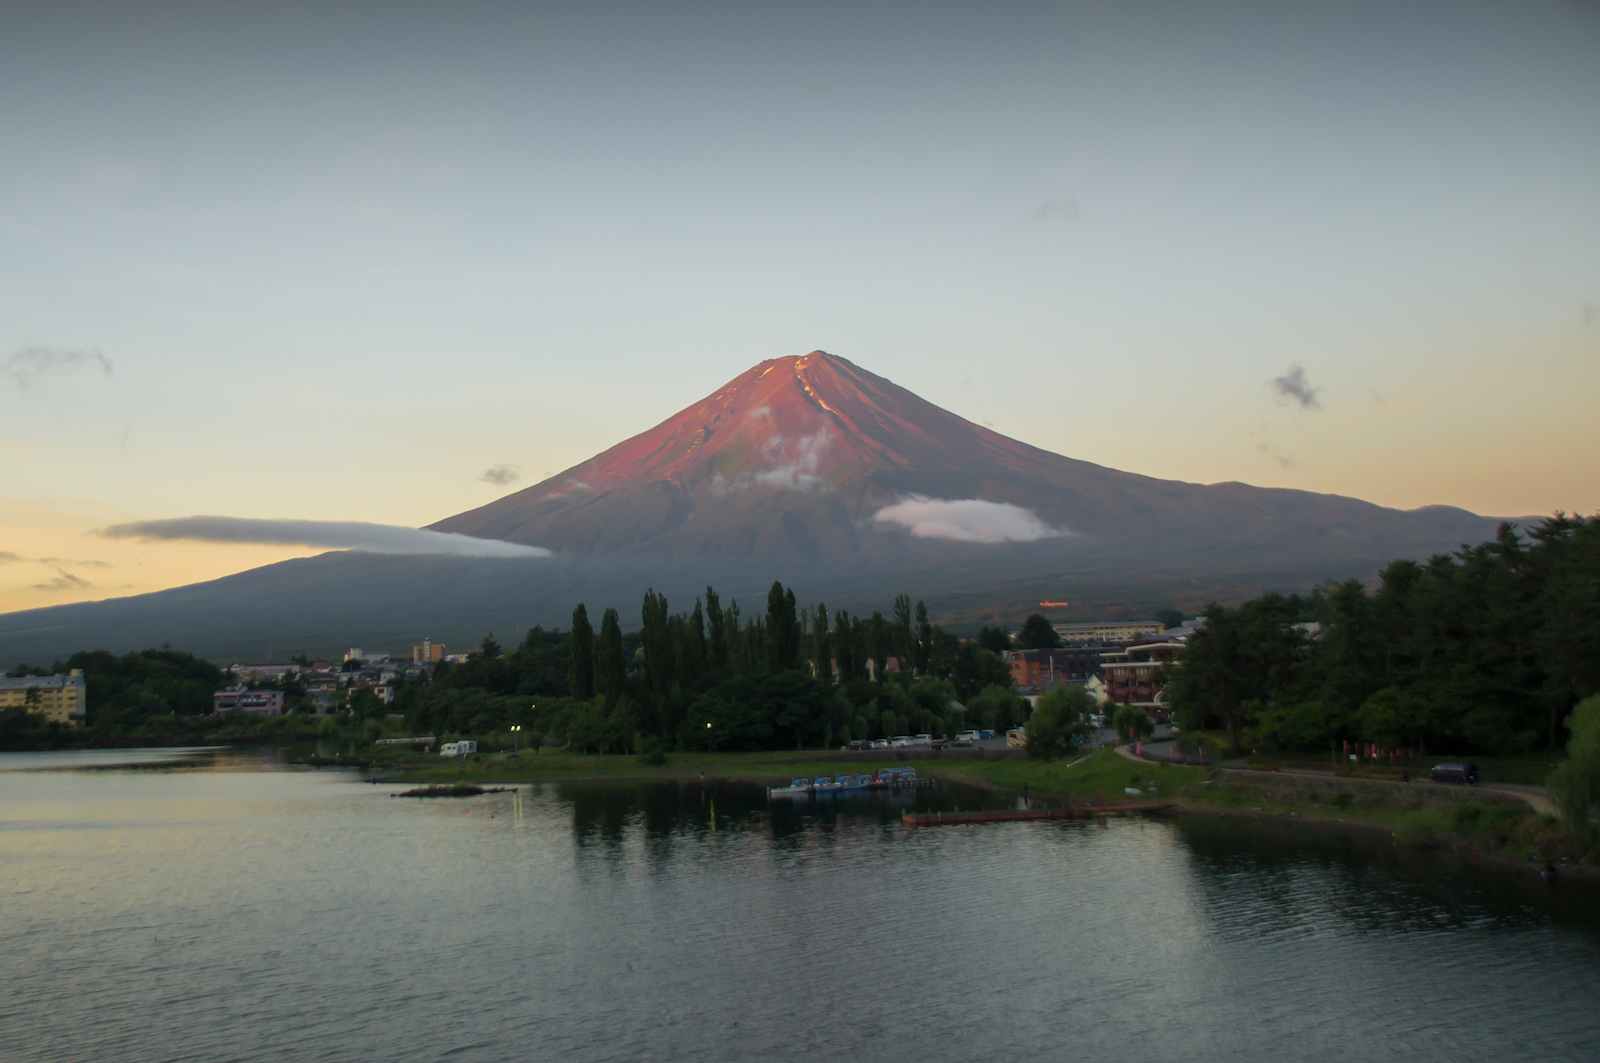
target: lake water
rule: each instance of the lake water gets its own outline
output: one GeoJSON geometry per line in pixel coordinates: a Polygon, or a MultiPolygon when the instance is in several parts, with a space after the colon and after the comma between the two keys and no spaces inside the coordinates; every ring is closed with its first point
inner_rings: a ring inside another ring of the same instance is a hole
{"type": "MultiPolygon", "coordinates": [[[[346,772],[282,771],[256,757],[196,757],[185,770],[152,770],[149,757],[94,755],[95,771],[61,771],[73,758],[0,755],[0,1052],[4,1060],[729,1060],[838,1058],[903,1060],[1600,1059],[1600,892],[1567,880],[1553,886],[1372,840],[1211,820],[1026,823],[905,830],[892,800],[767,803],[762,793],[698,785],[562,784],[464,800],[402,801],[346,772]]],[[[947,809],[1004,799],[946,789],[933,800],[947,809]]]]}

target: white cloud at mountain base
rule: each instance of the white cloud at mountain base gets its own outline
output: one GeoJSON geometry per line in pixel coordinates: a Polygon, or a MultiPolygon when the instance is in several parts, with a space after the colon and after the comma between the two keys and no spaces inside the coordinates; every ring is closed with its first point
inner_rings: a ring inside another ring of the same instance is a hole
{"type": "Polygon", "coordinates": [[[1027,542],[1068,535],[1068,531],[1050,526],[1030,510],[1008,503],[991,502],[979,499],[955,500],[937,499],[919,495],[910,495],[880,510],[872,517],[875,523],[904,527],[914,537],[980,543],[1027,542]]]}
{"type": "Polygon", "coordinates": [[[440,555],[493,558],[539,558],[551,556],[550,549],[430,530],[363,522],[234,518],[215,516],[194,517],[145,521],[116,525],[103,529],[99,534],[111,538],[122,538],[309,546],[387,554],[440,555]]]}

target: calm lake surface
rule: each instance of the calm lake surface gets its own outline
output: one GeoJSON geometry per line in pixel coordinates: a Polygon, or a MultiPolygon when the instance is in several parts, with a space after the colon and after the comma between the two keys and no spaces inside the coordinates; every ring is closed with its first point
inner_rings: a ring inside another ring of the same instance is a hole
{"type": "MultiPolygon", "coordinates": [[[[554,784],[465,800],[403,801],[347,772],[282,771],[260,757],[195,754],[183,770],[158,769],[153,754],[91,754],[73,756],[0,755],[0,1058],[10,1060],[635,1060],[856,1058],[877,1060],[1600,1059],[1600,892],[1582,884],[1505,875],[1379,841],[1210,820],[1025,823],[904,830],[892,799],[768,805],[761,792],[698,785],[554,784]]],[[[975,807],[996,797],[946,789],[920,807],[975,807]]]]}

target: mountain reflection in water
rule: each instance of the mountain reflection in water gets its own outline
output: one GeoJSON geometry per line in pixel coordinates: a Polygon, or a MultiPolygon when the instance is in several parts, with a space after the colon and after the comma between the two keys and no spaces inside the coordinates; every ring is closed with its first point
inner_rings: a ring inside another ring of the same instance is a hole
{"type": "Polygon", "coordinates": [[[1390,840],[1208,819],[1041,822],[903,829],[901,809],[1010,807],[1015,797],[955,788],[768,802],[762,789],[711,782],[554,784],[457,801],[403,801],[340,771],[0,771],[1,1058],[9,1060],[342,1059],[428,1060],[853,1058],[1119,1060],[1600,1058],[1600,908],[1594,888],[1470,866],[1442,854],[1397,850],[1390,840]]]}

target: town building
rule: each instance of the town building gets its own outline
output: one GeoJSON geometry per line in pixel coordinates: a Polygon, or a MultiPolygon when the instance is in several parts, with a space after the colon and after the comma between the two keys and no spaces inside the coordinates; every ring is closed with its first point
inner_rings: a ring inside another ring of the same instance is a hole
{"type": "Polygon", "coordinates": [[[1076,645],[1063,648],[1006,651],[1004,657],[1012,672],[1013,684],[1020,687],[1047,690],[1061,683],[1082,684],[1100,673],[1102,653],[1117,651],[1117,646],[1095,645],[1076,645]]]}
{"type": "Polygon", "coordinates": [[[283,715],[284,692],[275,690],[250,690],[244,687],[233,687],[215,692],[213,696],[213,715],[221,715],[235,710],[268,716],[283,715]]]}
{"type": "Polygon", "coordinates": [[[1163,622],[1153,620],[1092,623],[1062,624],[1052,625],[1056,633],[1065,644],[1125,644],[1136,640],[1163,637],[1163,622]]]}
{"type": "Polygon", "coordinates": [[[445,644],[435,644],[425,637],[421,645],[412,646],[412,661],[416,664],[430,664],[439,662],[445,659],[445,644]]]}
{"type": "Polygon", "coordinates": [[[81,669],[73,669],[66,675],[0,677],[0,709],[21,708],[44,715],[47,721],[69,726],[77,726],[83,723],[86,713],[86,687],[81,669]]]}
{"type": "Polygon", "coordinates": [[[350,648],[344,658],[345,662],[356,661],[361,663],[364,667],[375,666],[391,660],[391,655],[385,651],[364,650],[360,648],[350,648]]]}
{"type": "Polygon", "coordinates": [[[254,682],[278,682],[286,675],[300,670],[300,665],[294,662],[266,663],[242,664],[236,663],[230,666],[229,671],[240,685],[254,682]]]}
{"type": "Polygon", "coordinates": [[[1178,641],[1161,640],[1132,643],[1120,650],[1101,655],[1105,692],[1110,701],[1156,711],[1163,710],[1162,687],[1158,675],[1160,669],[1180,655],[1185,645],[1178,641]]]}

